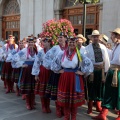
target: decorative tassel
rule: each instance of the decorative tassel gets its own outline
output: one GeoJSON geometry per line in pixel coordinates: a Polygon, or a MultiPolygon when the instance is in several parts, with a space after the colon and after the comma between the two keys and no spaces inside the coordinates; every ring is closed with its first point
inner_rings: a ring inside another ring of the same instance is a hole
{"type": "Polygon", "coordinates": [[[112,77],[112,82],[111,86],[114,87],[118,87],[118,80],[117,76],[118,68],[115,68],[114,70],[113,79],[112,77]]]}
{"type": "Polygon", "coordinates": [[[105,71],[103,67],[102,70],[102,82],[105,82],[105,71]]]}

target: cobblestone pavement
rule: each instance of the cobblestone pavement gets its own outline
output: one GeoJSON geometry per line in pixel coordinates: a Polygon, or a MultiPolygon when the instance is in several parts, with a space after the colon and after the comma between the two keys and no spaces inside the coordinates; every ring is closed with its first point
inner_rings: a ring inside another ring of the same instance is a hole
{"type": "MultiPolygon", "coordinates": [[[[21,99],[21,96],[17,97],[14,93],[5,94],[5,89],[3,87],[3,83],[0,79],[0,120],[63,120],[63,118],[57,118],[55,114],[55,106],[54,101],[51,101],[51,105],[50,105],[52,112],[53,113],[47,114],[41,112],[41,107],[40,103],[39,96],[36,96],[36,109],[34,110],[28,111],[30,110],[26,110],[25,101],[21,99]]],[[[87,107],[88,106],[84,105],[78,109],[77,118],[77,120],[91,120],[91,116],[92,116],[93,116],[97,114],[99,114],[94,111],[92,112],[94,113],[90,116],[91,115],[87,115],[86,113],[87,109],[87,107]]],[[[108,120],[116,120],[114,119],[118,116],[114,114],[114,111],[110,112],[109,111],[108,120]]]]}

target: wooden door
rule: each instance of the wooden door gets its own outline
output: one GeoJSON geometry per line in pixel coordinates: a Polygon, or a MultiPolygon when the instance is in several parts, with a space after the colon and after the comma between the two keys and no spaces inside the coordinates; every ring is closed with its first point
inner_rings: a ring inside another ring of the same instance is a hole
{"type": "Polygon", "coordinates": [[[8,37],[10,34],[15,36],[17,42],[20,38],[20,16],[19,15],[15,15],[13,16],[3,16],[2,21],[2,36],[4,40],[7,39],[8,39],[8,37]]]}

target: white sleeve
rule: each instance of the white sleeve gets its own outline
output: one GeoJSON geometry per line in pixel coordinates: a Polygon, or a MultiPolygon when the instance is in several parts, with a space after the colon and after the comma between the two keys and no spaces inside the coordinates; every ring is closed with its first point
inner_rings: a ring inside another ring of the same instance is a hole
{"type": "Polygon", "coordinates": [[[42,51],[40,51],[40,53],[39,51],[37,55],[36,55],[34,63],[32,69],[32,75],[39,75],[41,62],[44,60],[42,59],[44,55],[43,56],[42,51]]]}
{"type": "Polygon", "coordinates": [[[24,49],[20,51],[13,56],[13,61],[17,61],[16,62],[20,61],[25,60],[27,55],[27,51],[25,47],[24,49]]]}
{"type": "Polygon", "coordinates": [[[61,63],[62,57],[64,53],[63,51],[59,53],[58,52],[58,56],[57,54],[52,61],[51,66],[51,70],[57,72],[62,69],[61,63]]]}
{"type": "Polygon", "coordinates": [[[43,63],[43,66],[48,69],[52,68],[51,67],[51,63],[53,59],[56,55],[56,50],[57,52],[56,47],[55,45],[54,47],[49,50],[45,55],[43,63]]]}

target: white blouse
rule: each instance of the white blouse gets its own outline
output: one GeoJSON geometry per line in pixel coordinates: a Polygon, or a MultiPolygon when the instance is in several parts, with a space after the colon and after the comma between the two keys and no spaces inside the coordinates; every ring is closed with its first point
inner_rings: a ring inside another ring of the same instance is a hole
{"type": "Polygon", "coordinates": [[[68,60],[66,56],[65,55],[64,61],[61,62],[61,66],[64,68],[68,68],[75,69],[78,65],[78,58],[76,52],[72,60],[73,61],[68,60]]]}
{"type": "Polygon", "coordinates": [[[14,49],[7,48],[8,44],[5,44],[2,49],[3,49],[4,53],[3,51],[3,58],[6,58],[3,60],[6,60],[8,55],[11,53],[14,53],[16,50],[17,52],[18,46],[19,45],[15,44],[15,49],[13,48],[14,49]]]}
{"type": "Polygon", "coordinates": [[[119,45],[114,47],[112,52],[112,56],[110,64],[111,62],[111,64],[120,65],[120,43],[119,45]]]}
{"type": "Polygon", "coordinates": [[[44,49],[41,49],[36,56],[35,59],[32,70],[32,75],[39,75],[40,69],[40,65],[44,64],[43,63],[43,62],[45,55],[44,49]]]}
{"type": "Polygon", "coordinates": [[[82,62],[78,61],[78,58],[76,52],[72,60],[71,61],[67,59],[66,55],[64,58],[64,59],[63,61],[64,52],[59,52],[59,53],[53,60],[51,64],[51,69],[52,71],[57,72],[62,69],[64,68],[68,68],[73,69],[78,68],[78,70],[80,70],[86,75],[84,76],[88,76],[91,72],[92,73],[94,68],[92,63],[90,59],[85,56],[86,55],[81,54],[82,60],[82,62]]]}
{"type": "Polygon", "coordinates": [[[47,52],[45,55],[43,63],[43,66],[48,69],[51,69],[51,65],[52,61],[57,54],[62,51],[59,45],[57,45],[53,47],[48,51],[47,52]]]}
{"type": "Polygon", "coordinates": [[[23,67],[21,66],[23,65],[25,61],[34,61],[35,59],[36,54],[33,56],[32,57],[29,53],[28,55],[28,48],[25,48],[23,49],[14,55],[12,60],[15,62],[16,62],[16,64],[15,68],[23,67]]]}

